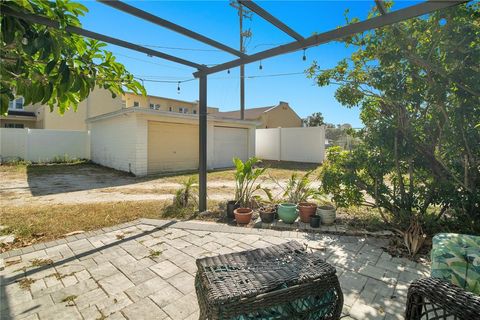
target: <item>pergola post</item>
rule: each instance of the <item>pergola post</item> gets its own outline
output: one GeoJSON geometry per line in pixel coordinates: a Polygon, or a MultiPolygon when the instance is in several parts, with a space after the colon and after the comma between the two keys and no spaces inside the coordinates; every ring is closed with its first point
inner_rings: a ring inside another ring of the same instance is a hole
{"type": "Polygon", "coordinates": [[[199,211],[202,212],[206,211],[207,207],[207,75],[199,76],[199,211]]]}

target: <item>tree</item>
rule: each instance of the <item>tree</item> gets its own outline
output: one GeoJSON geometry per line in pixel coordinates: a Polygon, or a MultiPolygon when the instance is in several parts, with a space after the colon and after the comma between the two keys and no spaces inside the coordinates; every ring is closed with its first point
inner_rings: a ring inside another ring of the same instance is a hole
{"type": "Polygon", "coordinates": [[[324,125],[324,118],[321,112],[316,112],[304,119],[303,120],[304,125],[307,127],[312,127],[324,125]]]}
{"type": "Polygon", "coordinates": [[[118,63],[112,53],[103,49],[106,44],[70,33],[65,30],[66,26],[81,26],[78,16],[82,16],[89,10],[81,4],[64,0],[57,0],[53,2],[45,0],[31,0],[27,1],[0,1],[1,20],[0,51],[0,98],[1,114],[6,116],[8,108],[8,102],[16,96],[23,96],[25,104],[41,103],[49,105],[52,112],[56,106],[59,112],[63,113],[70,108],[76,109],[80,101],[84,100],[96,86],[110,90],[113,97],[123,93],[125,88],[136,93],[145,93],[144,89],[125,68],[122,64],[118,63]],[[40,15],[59,22],[61,27],[57,29],[36,24],[8,15],[11,11],[40,15]]]}
{"type": "MultiPolygon", "coordinates": [[[[465,230],[480,230],[480,130],[475,127],[480,121],[480,90],[479,71],[480,51],[480,17],[479,2],[474,2],[435,12],[427,17],[413,19],[344,39],[345,44],[357,48],[350,58],[340,61],[335,68],[321,70],[316,62],[309,68],[309,76],[315,78],[319,87],[335,83],[339,86],[335,94],[337,100],[349,108],[359,106],[365,128],[356,133],[361,138],[362,144],[351,152],[331,149],[326,163],[323,167],[322,177],[324,189],[334,194],[334,200],[343,206],[363,204],[380,209],[385,220],[403,228],[415,217],[424,223],[448,219],[450,227],[454,227],[456,222],[465,230]]],[[[378,11],[374,8],[369,16],[378,15],[378,11]]]]}

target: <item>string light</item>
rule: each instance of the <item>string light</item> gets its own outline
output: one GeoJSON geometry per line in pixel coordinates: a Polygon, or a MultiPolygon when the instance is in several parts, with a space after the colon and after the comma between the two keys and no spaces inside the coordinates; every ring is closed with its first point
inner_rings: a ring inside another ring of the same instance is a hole
{"type": "Polygon", "coordinates": [[[262,70],[263,69],[262,62],[260,59],[259,70],[262,70]]]}
{"type": "Polygon", "coordinates": [[[230,74],[230,69],[229,70],[228,68],[227,73],[230,74]]]}
{"type": "Polygon", "coordinates": [[[180,94],[180,83],[182,82],[178,81],[177,84],[177,93],[180,94]]]}
{"type": "Polygon", "coordinates": [[[302,60],[305,61],[306,61],[307,57],[306,59],[306,50],[304,47],[303,51],[303,55],[302,60]]]}

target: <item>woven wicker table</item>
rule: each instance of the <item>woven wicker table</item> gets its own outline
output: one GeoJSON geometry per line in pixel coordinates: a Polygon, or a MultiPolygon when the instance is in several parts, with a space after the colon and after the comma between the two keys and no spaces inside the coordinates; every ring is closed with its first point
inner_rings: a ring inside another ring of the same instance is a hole
{"type": "Polygon", "coordinates": [[[200,310],[200,319],[250,320],[255,319],[273,320],[282,319],[307,319],[311,320],[326,319],[339,319],[343,305],[343,295],[336,274],[335,268],[322,260],[319,255],[312,253],[307,253],[300,243],[293,241],[286,243],[265,248],[199,259],[196,261],[198,269],[195,284],[200,310]]]}

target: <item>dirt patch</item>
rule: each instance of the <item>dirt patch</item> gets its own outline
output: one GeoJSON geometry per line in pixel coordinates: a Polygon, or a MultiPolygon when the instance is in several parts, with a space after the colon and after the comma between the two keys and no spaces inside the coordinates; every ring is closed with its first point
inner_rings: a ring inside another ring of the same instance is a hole
{"type": "MultiPolygon", "coordinates": [[[[0,166],[0,195],[2,199],[2,204],[9,206],[69,204],[83,204],[122,201],[164,201],[171,200],[177,189],[181,187],[181,182],[194,174],[187,174],[140,177],[135,177],[123,172],[88,163],[72,164],[13,166],[0,166]]],[[[209,199],[219,201],[231,200],[234,191],[233,170],[208,172],[208,193],[209,199]]],[[[294,172],[303,172],[307,167],[303,165],[299,170],[272,167],[268,171],[269,175],[281,180],[286,179],[294,172]]],[[[272,190],[278,197],[281,191],[276,185],[265,177],[262,184],[272,190]]]]}

